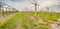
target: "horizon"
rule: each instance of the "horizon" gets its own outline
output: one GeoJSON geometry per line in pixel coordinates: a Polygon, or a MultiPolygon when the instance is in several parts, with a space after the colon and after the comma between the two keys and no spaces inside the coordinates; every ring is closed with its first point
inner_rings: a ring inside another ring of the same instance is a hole
{"type": "MultiPolygon", "coordinates": [[[[29,0],[1,0],[2,2],[7,4],[15,8],[20,11],[24,11],[26,7],[28,10],[29,11],[36,11],[34,9],[34,5],[30,3],[33,1],[29,0]]],[[[38,0],[38,4],[41,6],[36,7],[39,9],[37,11],[41,10],[43,8],[44,10],[44,7],[51,7],[49,8],[53,9],[53,11],[58,12],[60,12],[60,4],[57,2],[60,2],[60,0],[48,0],[42,1],[44,0],[38,0]],[[55,5],[55,6],[54,7],[54,5],[55,5]]]]}

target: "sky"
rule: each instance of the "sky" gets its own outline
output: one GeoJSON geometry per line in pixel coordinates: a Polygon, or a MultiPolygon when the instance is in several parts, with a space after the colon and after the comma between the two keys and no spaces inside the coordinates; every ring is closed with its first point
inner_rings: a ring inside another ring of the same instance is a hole
{"type": "MultiPolygon", "coordinates": [[[[22,11],[26,8],[31,11],[34,11],[34,5],[32,4],[33,0],[0,0],[1,1],[4,3],[5,3],[19,10],[20,11],[22,11]]],[[[55,10],[53,11],[57,11],[60,10],[60,0],[36,0],[39,6],[36,6],[40,8],[40,7],[44,8],[42,7],[49,7],[53,9],[55,10]],[[59,3],[58,4],[58,2],[59,2],[59,3]]],[[[39,10],[38,9],[38,11],[39,11],[39,10]]]]}

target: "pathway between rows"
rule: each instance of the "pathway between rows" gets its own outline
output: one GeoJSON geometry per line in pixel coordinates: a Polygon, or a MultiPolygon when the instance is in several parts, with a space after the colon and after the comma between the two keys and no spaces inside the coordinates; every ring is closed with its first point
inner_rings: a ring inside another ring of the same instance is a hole
{"type": "Polygon", "coordinates": [[[6,16],[0,18],[0,22],[3,21],[4,21],[10,18],[16,14],[14,13],[12,14],[10,14],[6,16]]]}

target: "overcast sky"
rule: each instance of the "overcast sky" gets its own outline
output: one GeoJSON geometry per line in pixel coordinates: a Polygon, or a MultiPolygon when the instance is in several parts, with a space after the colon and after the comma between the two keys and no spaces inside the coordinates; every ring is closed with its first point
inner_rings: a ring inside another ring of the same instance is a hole
{"type": "MultiPolygon", "coordinates": [[[[32,0],[0,0],[1,1],[4,3],[5,3],[15,8],[16,8],[21,11],[25,9],[27,6],[28,8],[29,9],[33,9],[32,11],[34,11],[34,7],[34,5],[30,3],[34,1],[32,0]]],[[[60,2],[60,0],[37,0],[37,1],[41,8],[42,7],[47,7],[45,6],[50,7],[52,8],[56,10],[54,11],[57,11],[59,7],[59,11],[60,9],[60,3],[57,2],[60,2]],[[51,6],[52,6],[53,7],[51,7],[51,6]]]]}

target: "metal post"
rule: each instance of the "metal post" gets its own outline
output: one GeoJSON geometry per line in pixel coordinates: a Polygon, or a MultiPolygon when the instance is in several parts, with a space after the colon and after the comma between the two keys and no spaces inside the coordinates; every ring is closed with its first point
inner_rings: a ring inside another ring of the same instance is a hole
{"type": "Polygon", "coordinates": [[[1,16],[1,3],[0,5],[0,18],[1,16]]]}
{"type": "Polygon", "coordinates": [[[27,7],[26,10],[27,12],[27,7]]]}
{"type": "Polygon", "coordinates": [[[36,18],[37,8],[37,2],[35,2],[35,16],[36,18]]]}
{"type": "Polygon", "coordinates": [[[2,16],[4,16],[3,7],[2,8],[2,16]]]}
{"type": "Polygon", "coordinates": [[[6,16],[7,14],[7,7],[6,9],[6,16]]]}
{"type": "Polygon", "coordinates": [[[0,5],[0,13],[1,11],[1,3],[0,5]]]}
{"type": "Polygon", "coordinates": [[[2,18],[2,6],[3,7],[1,3],[0,6],[0,12],[1,14],[0,14],[2,18]]]}
{"type": "Polygon", "coordinates": [[[13,12],[15,12],[15,11],[13,7],[13,12]]]}
{"type": "Polygon", "coordinates": [[[60,15],[59,11],[59,7],[58,9],[58,18],[60,18],[60,16],[59,13],[60,15]]]}
{"type": "Polygon", "coordinates": [[[35,16],[36,20],[38,19],[36,18],[37,12],[37,7],[38,5],[36,0],[34,0],[35,3],[32,2],[33,5],[35,5],[35,16]]]}
{"type": "Polygon", "coordinates": [[[10,13],[10,8],[8,8],[8,12],[10,15],[9,11],[10,13]]]}

